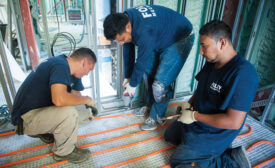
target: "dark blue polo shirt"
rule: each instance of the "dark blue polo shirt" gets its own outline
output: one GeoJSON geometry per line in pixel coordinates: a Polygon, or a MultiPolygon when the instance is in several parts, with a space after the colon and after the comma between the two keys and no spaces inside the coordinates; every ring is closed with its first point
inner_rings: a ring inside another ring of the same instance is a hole
{"type": "Polygon", "coordinates": [[[63,84],[67,86],[68,93],[72,90],[80,91],[84,89],[81,79],[78,79],[70,75],[70,68],[65,55],[60,55],[62,56],[53,57],[46,60],[39,65],[36,69],[31,72],[22,84],[19,89],[16,95],[12,111],[12,124],[17,125],[20,120],[22,115],[31,110],[43,107],[52,106],[53,104],[51,97],[51,84],[63,84]]]}
{"type": "MultiPolygon", "coordinates": [[[[258,78],[254,67],[246,60],[242,56],[238,55],[220,69],[215,69],[214,63],[206,63],[201,71],[197,74],[196,78],[198,81],[198,86],[194,97],[193,104],[194,109],[200,113],[207,114],[215,114],[226,113],[227,108],[238,110],[247,113],[249,110],[258,87],[258,78]]],[[[201,122],[195,122],[186,126],[184,133],[185,144],[192,146],[192,149],[204,152],[211,153],[221,154],[232,142],[239,133],[243,126],[243,124],[239,130],[224,129],[216,128],[201,122]]]]}
{"type": "Polygon", "coordinates": [[[124,12],[128,15],[132,28],[132,42],[124,44],[123,49],[125,74],[125,78],[130,78],[130,85],[134,87],[138,85],[141,80],[146,68],[148,64],[151,60],[153,51],[155,51],[166,48],[171,45],[180,40],[188,36],[192,30],[192,25],[188,19],[184,16],[170,9],[161,6],[151,5],[144,5],[129,9],[124,12]],[[135,64],[135,46],[138,46],[138,55],[135,64]]]}

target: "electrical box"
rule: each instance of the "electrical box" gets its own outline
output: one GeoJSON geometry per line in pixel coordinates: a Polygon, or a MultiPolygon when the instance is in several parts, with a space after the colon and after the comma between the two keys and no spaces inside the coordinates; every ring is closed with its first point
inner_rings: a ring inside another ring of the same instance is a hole
{"type": "Polygon", "coordinates": [[[83,24],[83,19],[84,21],[81,9],[68,9],[67,12],[68,21],[73,24],[83,24]]]}

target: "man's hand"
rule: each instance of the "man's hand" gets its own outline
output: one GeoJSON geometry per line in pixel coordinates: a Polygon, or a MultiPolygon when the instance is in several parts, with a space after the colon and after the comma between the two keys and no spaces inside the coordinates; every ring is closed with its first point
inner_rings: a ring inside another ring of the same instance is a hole
{"type": "Polygon", "coordinates": [[[123,95],[133,97],[136,93],[136,87],[132,87],[131,88],[130,83],[127,83],[125,87],[125,89],[123,93],[123,95]]]}
{"type": "Polygon", "coordinates": [[[92,100],[88,103],[87,102],[87,106],[91,106],[97,108],[97,107],[96,103],[92,100]]]}
{"type": "Polygon", "coordinates": [[[96,104],[92,99],[87,105],[86,103],[86,108],[90,108],[93,115],[93,116],[97,116],[98,112],[96,104]]]}
{"type": "Polygon", "coordinates": [[[197,121],[194,116],[194,114],[195,112],[191,110],[190,109],[190,104],[186,102],[185,102],[181,105],[182,109],[181,113],[182,113],[178,120],[179,121],[185,124],[190,124],[196,121],[197,121]]]}
{"type": "Polygon", "coordinates": [[[181,107],[182,111],[188,109],[190,109],[190,104],[187,102],[183,102],[181,105],[181,107]]]}
{"type": "Polygon", "coordinates": [[[125,78],[123,82],[123,88],[126,89],[126,85],[129,83],[130,79],[129,78],[125,78]]]}

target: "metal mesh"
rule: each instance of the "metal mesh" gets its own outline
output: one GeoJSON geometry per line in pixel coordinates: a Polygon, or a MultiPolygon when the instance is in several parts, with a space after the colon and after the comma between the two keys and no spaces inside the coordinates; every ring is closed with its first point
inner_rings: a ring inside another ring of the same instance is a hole
{"type": "MultiPolygon", "coordinates": [[[[267,140],[273,142],[275,142],[275,136],[273,132],[259,124],[259,122],[254,120],[253,118],[249,116],[246,121],[246,123],[250,125],[252,129],[252,133],[249,135],[244,137],[238,138],[235,139],[232,144],[232,147],[236,147],[241,145],[245,147],[245,149],[249,148],[251,145],[259,141],[263,140],[267,140]]],[[[266,144],[261,144],[255,147],[250,151],[247,154],[252,166],[256,165],[262,162],[272,158],[275,154],[275,150],[274,145],[264,143],[266,144]]],[[[275,167],[275,161],[272,161],[268,163],[263,167],[268,168],[275,167]]],[[[244,127],[241,132],[241,134],[247,132],[249,127],[245,126],[244,127]]]]}
{"type": "MultiPolygon", "coordinates": [[[[122,165],[119,167],[160,167],[169,164],[169,158],[173,152],[173,149],[172,149],[150,156],[147,154],[160,150],[169,146],[164,140],[163,138],[147,142],[142,143],[142,141],[148,139],[160,136],[162,136],[166,128],[156,130],[141,134],[136,134],[125,138],[114,140],[104,143],[87,147],[91,152],[92,154],[99,151],[107,150],[112,148],[139,142],[138,144],[91,156],[89,160],[78,164],[67,163],[54,166],[57,167],[101,167],[121,162],[140,157],[145,155],[146,157],[139,160],[122,165]]],[[[80,126],[79,131],[79,136],[93,133],[97,133],[96,135],[90,136],[84,138],[78,139],[77,146],[91,144],[109,139],[136,133],[141,132],[139,126],[131,126],[131,125],[144,122],[144,118],[132,115],[130,116],[126,116],[96,120],[92,121],[80,126]],[[110,132],[100,133],[99,132],[121,127],[125,126],[129,126],[126,128],[110,132]]],[[[250,117],[248,117],[246,122],[252,127],[252,133],[247,136],[235,139],[231,146],[235,147],[242,145],[247,148],[254,143],[260,140],[267,140],[275,142],[275,137],[273,132],[263,127],[256,121],[255,121],[250,117]]],[[[1,154],[40,145],[44,145],[44,143],[37,138],[33,138],[26,136],[11,135],[1,137],[0,142],[1,154]]],[[[271,158],[275,153],[275,148],[270,144],[262,144],[252,149],[248,154],[251,164],[254,165],[271,158]]],[[[0,157],[0,165],[49,153],[51,152],[51,146],[41,148],[14,155],[4,157],[0,157]]],[[[35,167],[46,166],[55,162],[51,156],[33,160],[25,163],[17,164],[10,167],[35,167]]],[[[275,165],[274,161],[266,164],[265,167],[274,167],[275,165]]],[[[240,134],[246,133],[249,129],[245,125],[240,134]]],[[[124,111],[119,114],[125,114],[130,111],[124,111]]]]}

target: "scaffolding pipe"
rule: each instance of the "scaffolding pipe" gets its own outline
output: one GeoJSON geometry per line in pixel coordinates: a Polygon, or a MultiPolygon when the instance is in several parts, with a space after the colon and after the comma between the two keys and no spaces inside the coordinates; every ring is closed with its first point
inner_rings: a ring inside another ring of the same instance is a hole
{"type": "Polygon", "coordinates": [[[2,35],[0,32],[0,49],[1,61],[3,65],[3,69],[2,70],[2,65],[0,64],[1,82],[1,84],[3,88],[4,93],[8,107],[11,112],[12,109],[12,103],[15,97],[15,89],[14,84],[12,79],[10,70],[8,62],[6,56],[6,54],[3,41],[2,35]],[[7,81],[9,88],[6,85],[6,81],[7,79],[7,81]],[[5,73],[6,75],[6,79],[5,78],[5,73]],[[4,68],[4,72],[3,70],[4,68]]]}
{"type": "Polygon", "coordinates": [[[265,0],[261,0],[261,1],[258,8],[256,15],[256,17],[250,37],[248,44],[248,46],[245,54],[245,58],[248,60],[250,60],[251,56],[251,53],[253,48],[252,48],[254,44],[255,38],[256,33],[260,25],[259,24],[263,13],[263,9],[265,2],[265,0]]]}
{"type": "MultiPolygon", "coordinates": [[[[96,10],[95,5],[96,5],[95,1],[97,0],[92,0],[92,12],[93,24],[92,22],[93,27],[92,31],[93,31],[94,51],[96,55],[98,55],[97,46],[97,33],[96,16],[96,10]]],[[[96,88],[97,102],[98,112],[100,113],[102,110],[101,105],[100,94],[99,75],[99,67],[97,63],[95,66],[95,82],[96,88]]]]}
{"type": "Polygon", "coordinates": [[[222,3],[222,8],[219,16],[219,20],[222,20],[225,6],[226,2],[226,0],[223,0],[222,3]]]}
{"type": "Polygon", "coordinates": [[[67,22],[67,13],[66,6],[66,2],[67,1],[63,0],[63,4],[65,17],[65,21],[67,22]]]}
{"type": "Polygon", "coordinates": [[[0,61],[0,80],[1,84],[4,94],[7,105],[9,109],[10,112],[12,109],[12,103],[11,98],[9,93],[8,88],[6,84],[6,82],[4,74],[1,63],[0,61]]]}
{"type": "Polygon", "coordinates": [[[45,0],[40,0],[40,6],[42,18],[43,26],[45,34],[47,49],[48,56],[49,58],[52,57],[51,49],[50,44],[49,34],[48,29],[47,20],[45,6],[45,0]]]}
{"type": "Polygon", "coordinates": [[[217,0],[214,0],[213,4],[214,2],[212,9],[211,21],[212,20],[213,20],[215,16],[216,7],[217,3],[217,0]]]}
{"type": "Polygon", "coordinates": [[[27,0],[19,0],[21,10],[21,14],[23,18],[24,29],[27,39],[26,37],[28,52],[29,50],[29,55],[32,68],[33,69],[38,66],[39,62],[39,54],[35,39],[35,38],[32,21],[29,5],[29,1],[27,0]]]}
{"type": "Polygon", "coordinates": [[[23,64],[23,69],[25,73],[27,70],[28,63],[26,57],[27,54],[28,56],[28,52],[25,32],[23,31],[24,29],[24,27],[22,23],[23,21],[22,16],[20,12],[20,7],[18,1],[19,0],[15,0],[13,1],[8,1],[10,2],[9,5],[13,15],[14,15],[14,18],[13,18],[16,28],[16,33],[17,37],[18,45],[20,52],[21,59],[23,64]]]}
{"type": "MultiPolygon", "coordinates": [[[[119,99],[122,98],[123,92],[123,87],[122,89],[123,80],[121,79],[124,79],[124,70],[121,65],[122,63],[123,65],[123,54],[122,50],[123,52],[122,46],[117,43],[116,42],[117,50],[117,58],[119,65],[118,70],[119,70],[118,74],[120,75],[117,87],[118,89],[118,97],[119,99]]],[[[118,11],[115,11],[121,13],[123,12],[125,3],[121,0],[122,1],[117,1],[116,7],[117,6],[116,10],[118,11]]]]}
{"type": "Polygon", "coordinates": [[[275,97],[275,85],[274,85],[271,92],[272,94],[271,93],[268,99],[268,101],[262,114],[262,117],[260,121],[262,125],[265,125],[266,120],[273,106],[274,101],[275,97]]]}
{"type": "MultiPolygon", "coordinates": [[[[91,48],[92,48],[92,46],[91,41],[94,39],[91,39],[92,33],[91,31],[92,29],[90,21],[90,15],[89,6],[90,8],[89,0],[85,0],[84,11],[85,9],[85,16],[84,16],[86,20],[86,26],[88,27],[86,27],[88,35],[88,47],[91,48]]],[[[95,100],[95,89],[94,85],[95,85],[94,79],[94,75],[91,71],[89,74],[90,74],[90,83],[91,87],[89,88],[93,88],[91,90],[92,99],[95,100]]]]}
{"type": "Polygon", "coordinates": [[[233,28],[232,31],[232,40],[233,38],[232,43],[233,44],[235,44],[237,29],[238,28],[241,15],[241,14],[243,7],[244,2],[242,0],[238,2],[238,7],[234,22],[233,28]]]}
{"type": "Polygon", "coordinates": [[[7,2],[7,9],[8,25],[8,33],[7,38],[8,36],[7,45],[8,49],[10,50],[12,55],[14,55],[14,53],[12,41],[12,19],[11,12],[10,3],[12,2],[8,1],[7,2]]]}

